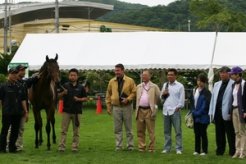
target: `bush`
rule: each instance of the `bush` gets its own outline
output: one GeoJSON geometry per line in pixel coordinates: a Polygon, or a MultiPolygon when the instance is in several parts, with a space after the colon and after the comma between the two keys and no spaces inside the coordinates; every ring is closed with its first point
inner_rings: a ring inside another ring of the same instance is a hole
{"type": "Polygon", "coordinates": [[[0,83],[6,82],[7,79],[5,75],[4,74],[0,74],[0,83]]]}

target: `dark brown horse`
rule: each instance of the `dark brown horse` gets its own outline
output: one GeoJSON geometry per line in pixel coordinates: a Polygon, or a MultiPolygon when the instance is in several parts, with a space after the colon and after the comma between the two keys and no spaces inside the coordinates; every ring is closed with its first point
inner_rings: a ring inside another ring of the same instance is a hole
{"type": "Polygon", "coordinates": [[[47,142],[47,147],[49,151],[50,149],[50,137],[51,125],[52,127],[52,133],[53,143],[56,143],[55,126],[54,128],[55,122],[55,113],[57,98],[56,89],[56,85],[59,80],[59,67],[57,61],[58,57],[57,53],[55,59],[51,59],[50,60],[48,56],[46,56],[46,60],[43,65],[39,71],[39,80],[32,87],[30,91],[30,100],[32,104],[35,122],[34,129],[35,127],[35,147],[38,148],[40,144],[41,145],[43,141],[42,136],[42,124],[41,109],[45,109],[47,120],[46,124],[47,142]]]}

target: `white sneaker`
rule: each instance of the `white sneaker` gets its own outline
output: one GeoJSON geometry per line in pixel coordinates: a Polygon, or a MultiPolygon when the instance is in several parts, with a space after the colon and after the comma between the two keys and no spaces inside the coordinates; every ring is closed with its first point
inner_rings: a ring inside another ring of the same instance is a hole
{"type": "Polygon", "coordinates": [[[176,154],[182,154],[182,153],[179,149],[178,151],[177,149],[176,154]]]}
{"type": "Polygon", "coordinates": [[[207,154],[205,153],[204,152],[199,155],[204,156],[207,154]]]}
{"type": "Polygon", "coordinates": [[[59,153],[60,152],[64,152],[65,150],[65,148],[58,148],[59,153]]]}
{"type": "Polygon", "coordinates": [[[199,153],[198,152],[194,152],[193,155],[199,155],[199,153]]]}
{"type": "Polygon", "coordinates": [[[160,153],[165,154],[169,153],[168,152],[167,150],[164,150],[160,153]]]}
{"type": "Polygon", "coordinates": [[[240,159],[244,159],[246,156],[246,155],[242,153],[239,157],[240,159]]]}

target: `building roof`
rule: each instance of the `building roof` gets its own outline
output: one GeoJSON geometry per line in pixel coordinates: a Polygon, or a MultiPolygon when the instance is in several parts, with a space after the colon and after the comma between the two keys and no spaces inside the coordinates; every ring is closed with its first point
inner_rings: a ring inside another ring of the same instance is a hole
{"type": "MultiPolygon", "coordinates": [[[[59,2],[59,17],[62,18],[72,18],[95,19],[107,13],[108,12],[113,10],[113,6],[105,4],[89,2],[73,1],[62,1],[64,2],[59,2]]],[[[34,3],[16,6],[12,4],[12,5],[9,6],[12,8],[10,15],[11,15],[11,24],[13,25],[26,22],[31,21],[42,19],[47,19],[54,18],[55,16],[54,7],[55,9],[55,3],[48,2],[50,3],[34,3]]],[[[1,13],[0,11],[0,21],[2,22],[4,18],[4,7],[3,3],[0,7],[2,11],[1,13]]],[[[3,24],[0,24],[0,28],[3,28],[3,24]]]]}

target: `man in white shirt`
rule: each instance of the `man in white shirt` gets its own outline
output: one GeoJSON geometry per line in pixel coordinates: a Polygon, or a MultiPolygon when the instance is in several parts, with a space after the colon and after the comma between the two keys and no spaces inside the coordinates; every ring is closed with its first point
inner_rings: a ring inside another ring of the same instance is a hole
{"type": "Polygon", "coordinates": [[[164,135],[165,139],[164,148],[162,152],[163,153],[167,153],[171,151],[172,144],[171,135],[171,127],[173,124],[176,134],[176,154],[182,154],[183,147],[182,144],[182,139],[181,118],[181,110],[184,106],[185,98],[185,93],[183,84],[182,84],[176,80],[177,74],[177,70],[175,69],[168,69],[167,74],[168,83],[164,83],[161,93],[161,97],[164,101],[163,107],[164,123],[164,135]]]}

